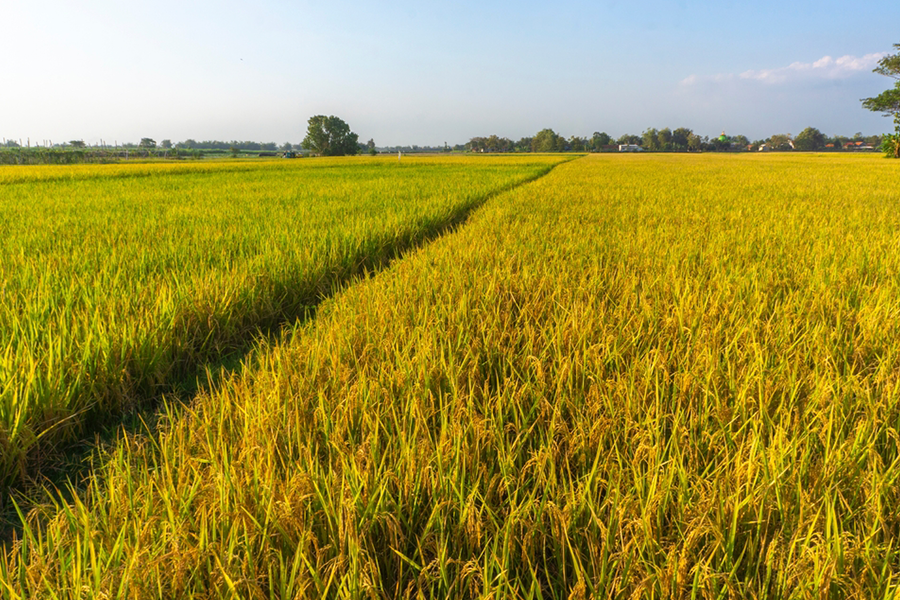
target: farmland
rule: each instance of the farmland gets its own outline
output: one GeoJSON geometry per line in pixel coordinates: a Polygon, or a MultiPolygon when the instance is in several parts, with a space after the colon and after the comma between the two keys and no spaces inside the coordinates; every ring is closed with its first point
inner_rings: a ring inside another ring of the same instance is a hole
{"type": "Polygon", "coordinates": [[[900,589],[900,347],[900,173],[891,162],[864,156],[591,155],[560,164],[558,159],[491,157],[397,161],[309,161],[310,166],[95,177],[90,167],[50,174],[0,171],[5,291],[2,317],[7,389],[35,391],[18,423],[58,422],[86,406],[102,413],[193,372],[273,320],[289,325],[275,337],[260,338],[241,369],[184,404],[163,398],[156,427],[121,434],[96,452],[92,474],[61,492],[32,493],[19,530],[0,555],[0,598],[153,597],[314,598],[894,597],[900,589]],[[444,226],[471,210],[470,219],[454,230],[444,226]]]}
{"type": "Polygon", "coordinates": [[[350,277],[368,271],[461,218],[488,195],[545,172],[559,158],[489,160],[473,166],[453,159],[401,163],[363,159],[349,166],[327,161],[243,164],[74,166],[0,169],[0,451],[0,484],[31,478],[49,448],[79,438],[117,414],[134,409],[172,388],[204,364],[244,347],[259,331],[301,316],[350,277]]]}

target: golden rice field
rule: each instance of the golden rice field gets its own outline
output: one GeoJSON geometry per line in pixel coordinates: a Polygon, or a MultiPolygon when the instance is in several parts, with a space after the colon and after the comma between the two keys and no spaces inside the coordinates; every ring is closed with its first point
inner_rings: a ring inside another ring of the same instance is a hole
{"type": "MultiPolygon", "coordinates": [[[[266,295],[266,274],[313,268],[328,252],[300,260],[282,221],[315,202],[352,207],[347,218],[308,217],[326,222],[314,247],[341,248],[364,234],[456,206],[479,206],[460,227],[444,231],[365,279],[348,275],[308,319],[288,318],[291,328],[259,341],[240,370],[185,403],[164,399],[157,425],[98,446],[92,472],[61,490],[19,493],[20,526],[0,552],[0,598],[893,598],[900,595],[900,172],[894,162],[866,156],[790,155],[591,155],[550,168],[548,159],[422,159],[405,173],[398,164],[341,160],[313,173],[300,167],[122,178],[95,184],[130,189],[152,219],[116,247],[79,240],[28,203],[2,200],[5,227],[44,250],[44,269],[4,271],[79,283],[78,273],[117,273],[110,257],[151,252],[147,241],[168,231],[171,251],[143,273],[133,261],[91,298],[27,313],[3,309],[24,323],[55,315],[54,307],[119,306],[124,290],[144,290],[140,306],[153,306],[151,289],[176,279],[165,306],[228,306],[242,336],[258,326],[240,315],[251,302],[227,300],[232,267],[246,296],[266,295]],[[397,203],[385,202],[379,189],[410,189],[397,203]],[[304,203],[286,187],[312,180],[304,203]],[[92,258],[65,262],[64,246],[92,258]],[[230,251],[243,258],[238,267],[222,258],[230,251]]],[[[100,237],[139,215],[119,205],[114,190],[82,211],[93,178],[11,183],[72,211],[64,222],[100,237]]],[[[147,350],[186,331],[181,321],[140,309],[131,330],[116,320],[103,331],[133,331],[124,340],[147,350]]],[[[197,364],[218,353],[215,341],[197,364]]],[[[66,365],[91,361],[76,353],[66,365]]],[[[47,385],[68,388],[48,374],[47,385]]]]}
{"type": "Polygon", "coordinates": [[[457,159],[392,161],[367,159],[246,163],[48,167],[0,167],[0,488],[35,476],[50,449],[89,433],[93,424],[148,403],[209,362],[249,344],[259,332],[300,316],[348,278],[373,268],[457,221],[489,195],[545,173],[559,158],[506,158],[474,164],[457,159]]]}

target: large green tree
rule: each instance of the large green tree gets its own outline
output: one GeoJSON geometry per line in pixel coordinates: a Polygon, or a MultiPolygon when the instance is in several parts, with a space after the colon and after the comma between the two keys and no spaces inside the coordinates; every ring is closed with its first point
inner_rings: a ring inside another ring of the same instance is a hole
{"type": "Polygon", "coordinates": [[[672,142],[676,149],[680,150],[684,150],[689,148],[690,139],[693,133],[691,129],[682,127],[675,129],[672,133],[672,142]]]}
{"type": "Polygon", "coordinates": [[[308,129],[307,134],[302,143],[303,147],[320,156],[332,156],[355,155],[358,151],[358,135],[352,132],[346,122],[335,116],[316,115],[308,119],[308,129]]]}
{"type": "Polygon", "coordinates": [[[795,149],[802,151],[816,151],[825,148],[825,137],[819,129],[811,127],[808,127],[794,138],[795,149]]]}
{"type": "Polygon", "coordinates": [[[668,151],[673,149],[673,133],[670,128],[666,127],[659,131],[657,135],[658,146],[660,150],[668,151]]]}
{"type": "Polygon", "coordinates": [[[642,137],[641,144],[644,150],[651,151],[655,151],[659,149],[658,130],[655,128],[649,128],[643,132],[642,137]]]}
{"type": "Polygon", "coordinates": [[[612,140],[608,134],[604,132],[594,132],[591,141],[592,150],[595,152],[598,152],[602,150],[604,146],[610,145],[612,140]]]}
{"type": "Polygon", "coordinates": [[[540,131],[532,139],[532,152],[555,152],[560,151],[560,146],[565,147],[565,139],[558,135],[554,130],[548,128],[540,131]]]}
{"type": "MultiPolygon", "coordinates": [[[[873,72],[896,79],[894,86],[875,97],[862,99],[863,107],[874,112],[880,112],[887,116],[893,116],[895,127],[894,134],[884,136],[882,146],[886,153],[895,158],[900,158],[900,53],[889,55],[881,59],[873,72]]],[[[900,50],[900,44],[894,44],[895,49],[900,50]]]]}
{"type": "Polygon", "coordinates": [[[702,138],[698,135],[692,132],[688,134],[688,141],[687,146],[689,151],[694,151],[694,152],[702,150],[703,142],[702,138]]]}

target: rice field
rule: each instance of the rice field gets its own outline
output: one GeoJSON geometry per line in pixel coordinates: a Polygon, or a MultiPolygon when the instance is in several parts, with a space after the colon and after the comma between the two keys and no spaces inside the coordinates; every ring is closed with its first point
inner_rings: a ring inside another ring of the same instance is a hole
{"type": "Polygon", "coordinates": [[[0,487],[35,478],[55,447],[81,438],[118,415],[144,406],[207,364],[249,344],[260,332],[301,316],[350,277],[371,269],[459,220],[487,196],[546,172],[559,158],[508,158],[471,163],[449,158],[427,160],[294,161],[253,163],[156,164],[58,167],[0,167],[0,487]]]}
{"type": "MultiPolygon", "coordinates": [[[[96,452],[91,476],[29,498],[20,530],[0,554],[0,598],[892,598],[900,595],[900,348],[900,173],[892,162],[866,156],[786,155],[591,155],[548,169],[546,163],[515,173],[505,192],[485,197],[466,223],[395,260],[373,277],[355,279],[320,304],[313,318],[296,322],[275,339],[262,340],[239,372],[184,404],[164,400],[158,428],[122,434],[96,452]]],[[[454,163],[474,181],[489,163],[480,157],[454,163]]],[[[226,248],[243,239],[249,220],[236,229],[226,248]]],[[[337,161],[342,178],[363,167],[337,161]]],[[[370,181],[359,181],[353,198],[366,196],[370,181]]],[[[442,184],[423,176],[423,190],[442,184]]]]}

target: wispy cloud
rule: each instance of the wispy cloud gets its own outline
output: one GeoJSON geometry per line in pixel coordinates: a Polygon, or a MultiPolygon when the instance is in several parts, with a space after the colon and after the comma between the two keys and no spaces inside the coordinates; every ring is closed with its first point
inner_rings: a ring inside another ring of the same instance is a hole
{"type": "Polygon", "coordinates": [[[784,67],[756,70],[748,70],[738,74],[728,73],[722,73],[710,76],[701,76],[693,74],[681,81],[681,85],[689,86],[704,82],[719,83],[730,81],[737,79],[762,82],[768,84],[776,84],[803,79],[843,79],[863,71],[871,71],[887,53],[871,53],[860,57],[846,55],[836,59],[830,56],[825,56],[818,60],[810,63],[796,62],[784,67]]]}

